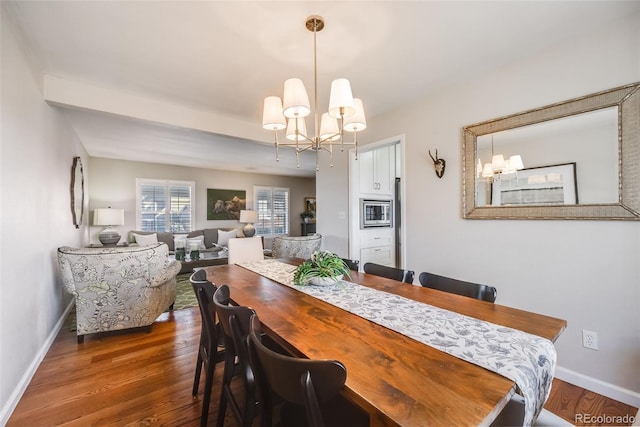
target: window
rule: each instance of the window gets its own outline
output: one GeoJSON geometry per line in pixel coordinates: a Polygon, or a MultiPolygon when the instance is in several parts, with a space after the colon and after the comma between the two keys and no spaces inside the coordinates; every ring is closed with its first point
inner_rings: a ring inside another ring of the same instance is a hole
{"type": "Polygon", "coordinates": [[[281,188],[254,186],[254,194],[257,213],[258,211],[258,223],[254,224],[256,228],[257,235],[267,236],[280,235],[287,235],[289,232],[289,188],[281,188]]]}
{"type": "Polygon", "coordinates": [[[194,201],[193,197],[195,185],[194,181],[179,181],[136,179],[137,188],[136,199],[136,223],[137,229],[142,231],[173,232],[188,232],[192,230],[193,223],[194,201]]]}

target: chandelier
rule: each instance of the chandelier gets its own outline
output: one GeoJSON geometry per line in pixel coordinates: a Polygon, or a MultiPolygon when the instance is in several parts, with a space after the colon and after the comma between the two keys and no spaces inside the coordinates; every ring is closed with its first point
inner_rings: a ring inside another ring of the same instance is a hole
{"type": "Polygon", "coordinates": [[[519,155],[513,155],[508,158],[510,159],[505,159],[503,154],[494,154],[494,147],[493,134],[491,140],[491,147],[492,161],[487,163],[483,167],[479,158],[477,161],[477,172],[484,178],[490,180],[495,177],[499,177],[502,175],[512,174],[524,168],[522,157],[519,155]]]}
{"type": "Polygon", "coordinates": [[[367,126],[362,102],[359,98],[353,98],[349,81],[343,77],[332,81],[328,111],[322,114],[320,125],[318,127],[317,88],[317,45],[316,41],[317,33],[324,28],[324,21],[322,17],[314,15],[307,18],[305,27],[314,34],[314,135],[307,135],[305,119],[311,112],[309,100],[304,84],[300,78],[291,78],[285,81],[283,100],[276,96],[269,96],[264,99],[263,120],[262,125],[264,129],[273,130],[275,138],[276,161],[279,161],[279,146],[286,146],[295,147],[296,159],[296,164],[299,169],[299,154],[308,150],[316,151],[316,170],[319,170],[319,151],[324,150],[330,153],[330,164],[333,168],[333,147],[339,145],[342,152],[345,146],[354,146],[356,151],[355,155],[357,160],[357,132],[364,130],[367,126]],[[278,142],[278,131],[286,128],[285,135],[286,139],[292,142],[278,142]],[[344,131],[353,132],[353,142],[344,142],[344,131]]]}

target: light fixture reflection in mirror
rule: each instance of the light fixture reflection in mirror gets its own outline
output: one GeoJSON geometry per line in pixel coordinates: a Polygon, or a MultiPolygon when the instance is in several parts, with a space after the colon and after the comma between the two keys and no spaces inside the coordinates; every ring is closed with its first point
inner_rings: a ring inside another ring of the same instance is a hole
{"type": "MultiPolygon", "coordinates": [[[[603,109],[485,135],[477,137],[477,156],[479,164],[486,165],[492,163],[492,141],[494,153],[501,153],[505,159],[518,155],[527,160],[524,165],[527,169],[575,163],[576,180],[575,185],[579,192],[579,204],[617,203],[618,199],[618,116],[616,106],[603,109]]],[[[493,175],[489,176],[485,173],[476,176],[476,206],[495,206],[491,199],[493,175]]],[[[518,183],[518,174],[515,170],[509,173],[497,175],[502,182],[509,181],[513,187],[518,183]]],[[[558,204],[568,204],[561,200],[558,204]]]]}
{"type": "Polygon", "coordinates": [[[463,162],[463,218],[468,219],[585,219],[640,220],[640,82],[500,118],[464,127],[462,140],[463,162]],[[527,183],[542,184],[542,170],[545,181],[562,182],[563,191],[574,187],[573,193],[566,190],[561,198],[544,197],[542,203],[534,198],[530,201],[523,197],[495,197],[495,173],[488,182],[479,170],[481,166],[491,161],[491,137],[494,141],[494,151],[507,157],[512,154],[521,154],[525,168],[513,175],[536,174],[540,176],[527,178],[527,183]]]}

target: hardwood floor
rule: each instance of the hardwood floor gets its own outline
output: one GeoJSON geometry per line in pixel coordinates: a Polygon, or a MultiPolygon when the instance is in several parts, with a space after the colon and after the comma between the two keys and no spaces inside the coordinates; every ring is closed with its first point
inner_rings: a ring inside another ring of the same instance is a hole
{"type": "MultiPolygon", "coordinates": [[[[6,426],[100,426],[104,425],[135,426],[163,425],[168,426],[199,426],[204,376],[197,399],[192,398],[191,393],[200,327],[200,316],[196,307],[162,314],[154,325],[151,333],[131,332],[101,337],[88,336],[83,344],[77,345],[75,332],[70,331],[68,320],[43,361],[6,426]]],[[[590,417],[636,415],[637,409],[598,395],[555,379],[546,408],[577,425],[596,425],[576,422],[575,414],[590,414],[590,417]]],[[[218,395],[214,386],[208,425],[216,425],[218,395]]],[[[214,384],[219,383],[223,365],[218,365],[214,384]]],[[[234,426],[232,418],[228,412],[224,426],[234,426]]]]}
{"type": "Polygon", "coordinates": [[[555,379],[553,387],[545,408],[578,426],[596,425],[600,426],[605,425],[631,425],[633,421],[625,422],[621,420],[630,419],[636,415],[638,408],[610,399],[595,393],[565,382],[555,379]],[[604,416],[610,419],[597,419],[604,416]]]}

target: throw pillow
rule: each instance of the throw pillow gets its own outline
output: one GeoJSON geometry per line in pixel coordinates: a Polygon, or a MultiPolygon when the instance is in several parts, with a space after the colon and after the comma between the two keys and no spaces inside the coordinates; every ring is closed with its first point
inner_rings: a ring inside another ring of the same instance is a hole
{"type": "Polygon", "coordinates": [[[158,243],[157,237],[156,233],[145,235],[133,233],[133,235],[137,244],[142,245],[149,245],[153,244],[158,243]]]}
{"type": "Polygon", "coordinates": [[[203,236],[193,237],[186,239],[186,246],[187,250],[190,250],[193,243],[198,244],[198,249],[201,250],[205,250],[206,248],[205,244],[204,243],[204,236],[202,235],[203,236]]]}
{"type": "Polygon", "coordinates": [[[218,234],[217,245],[221,246],[226,247],[228,246],[228,242],[230,238],[236,238],[237,236],[237,231],[235,230],[228,231],[218,230],[218,234]]]}

